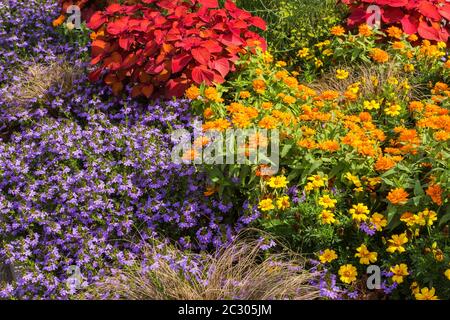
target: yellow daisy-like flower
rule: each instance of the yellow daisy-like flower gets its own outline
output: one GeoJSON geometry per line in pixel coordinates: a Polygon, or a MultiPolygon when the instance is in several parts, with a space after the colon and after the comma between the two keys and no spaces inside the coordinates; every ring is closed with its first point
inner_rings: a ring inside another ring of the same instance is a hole
{"type": "Polygon", "coordinates": [[[258,207],[263,211],[269,211],[275,209],[275,207],[273,203],[272,199],[265,199],[260,201],[258,207]]]}
{"type": "Polygon", "coordinates": [[[392,104],[384,109],[384,111],[386,114],[386,115],[394,117],[400,115],[401,107],[400,105],[396,104],[392,104]]]}
{"type": "Polygon", "coordinates": [[[297,56],[298,54],[298,57],[302,58],[306,58],[309,54],[310,53],[309,48],[301,48],[303,49],[299,50],[297,56]]]}
{"type": "Polygon", "coordinates": [[[357,274],[357,270],[354,266],[350,264],[346,264],[346,265],[341,266],[338,272],[338,273],[340,276],[340,280],[345,283],[349,284],[356,280],[357,274]]]}
{"type": "Polygon", "coordinates": [[[417,220],[421,222],[425,222],[426,225],[431,226],[432,226],[437,219],[437,214],[435,211],[429,210],[428,208],[418,213],[418,215],[417,220]]]}
{"type": "Polygon", "coordinates": [[[403,263],[399,264],[398,264],[390,268],[390,270],[393,274],[392,279],[393,281],[398,283],[399,284],[403,282],[403,278],[404,276],[408,276],[409,274],[407,265],[403,263]]]}
{"type": "Polygon", "coordinates": [[[324,224],[332,224],[336,222],[335,216],[333,212],[325,209],[326,210],[322,210],[321,214],[319,215],[321,219],[321,223],[324,224]]]}
{"type": "Polygon", "coordinates": [[[403,245],[407,243],[408,239],[406,233],[401,233],[403,234],[396,235],[392,235],[391,239],[388,240],[388,248],[385,250],[389,252],[389,253],[393,253],[397,251],[401,253],[406,251],[403,245]]]}
{"type": "Polygon", "coordinates": [[[366,221],[368,218],[367,214],[371,213],[370,212],[370,209],[369,211],[368,207],[361,203],[359,203],[357,204],[352,206],[352,207],[349,211],[349,212],[352,216],[352,220],[353,219],[359,222],[364,221],[366,221]]]}
{"type": "Polygon", "coordinates": [[[371,216],[370,221],[375,227],[377,231],[381,231],[382,229],[383,228],[387,226],[387,221],[384,215],[377,213],[375,213],[371,216]]]}
{"type": "Polygon", "coordinates": [[[367,265],[371,263],[373,263],[377,261],[377,255],[379,255],[375,252],[370,252],[365,244],[362,244],[359,248],[355,249],[357,250],[357,252],[354,256],[360,258],[360,264],[364,264],[367,265]]]}
{"type": "Polygon", "coordinates": [[[287,196],[283,196],[279,198],[276,201],[277,208],[281,210],[284,210],[290,207],[289,197],[287,196]]]}
{"type": "Polygon", "coordinates": [[[349,76],[349,72],[343,69],[338,69],[336,72],[336,78],[340,80],[343,80],[348,78],[349,76]]]}
{"type": "Polygon", "coordinates": [[[416,300],[438,300],[438,298],[435,294],[435,290],[433,286],[430,290],[429,288],[425,287],[420,290],[420,292],[415,293],[415,296],[416,300]]]}
{"type": "Polygon", "coordinates": [[[284,176],[274,176],[276,177],[271,177],[268,183],[268,185],[272,188],[276,189],[280,188],[284,188],[287,186],[288,182],[286,177],[284,176]]]}
{"type": "Polygon", "coordinates": [[[380,108],[380,104],[376,101],[375,100],[367,101],[367,100],[363,102],[364,108],[368,110],[376,110],[380,108]]]}
{"type": "Polygon", "coordinates": [[[330,196],[329,195],[325,195],[321,197],[320,196],[318,203],[321,206],[326,209],[331,208],[329,209],[335,208],[335,203],[336,205],[337,201],[338,200],[330,198],[330,196]]]}
{"type": "Polygon", "coordinates": [[[320,259],[321,263],[329,263],[333,261],[338,258],[338,257],[335,251],[333,250],[327,249],[326,248],[320,256],[319,257],[319,261],[320,259]]]}
{"type": "Polygon", "coordinates": [[[448,278],[446,279],[450,280],[450,269],[447,269],[444,273],[444,275],[448,278]]]}

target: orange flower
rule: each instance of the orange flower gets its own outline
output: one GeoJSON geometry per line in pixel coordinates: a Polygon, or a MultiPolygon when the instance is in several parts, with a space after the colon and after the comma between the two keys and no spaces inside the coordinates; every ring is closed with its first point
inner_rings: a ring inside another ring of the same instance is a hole
{"type": "Polygon", "coordinates": [[[333,27],[332,27],[330,31],[332,35],[339,36],[341,36],[345,34],[345,29],[341,26],[335,26],[333,27]]]}
{"type": "Polygon", "coordinates": [[[338,98],[339,96],[339,92],[331,90],[326,90],[321,94],[320,98],[324,100],[334,100],[338,98]]]}
{"type": "Polygon", "coordinates": [[[204,196],[206,196],[207,197],[212,195],[217,192],[217,188],[213,186],[208,186],[206,189],[205,193],[204,191],[204,196]]]}
{"type": "Polygon", "coordinates": [[[379,63],[384,63],[388,61],[389,61],[389,54],[385,51],[381,49],[377,48],[375,48],[371,50],[370,55],[373,60],[379,63]]]}
{"type": "Polygon", "coordinates": [[[186,90],[185,94],[188,99],[193,100],[197,99],[200,95],[200,91],[198,87],[194,85],[191,86],[191,87],[186,90]]]}
{"type": "Polygon", "coordinates": [[[401,50],[405,48],[405,44],[404,43],[400,41],[397,41],[392,44],[393,49],[397,50],[401,50]]]}
{"type": "Polygon", "coordinates": [[[426,194],[430,196],[433,202],[440,206],[442,205],[442,188],[437,184],[430,184],[426,192],[426,194]]]}
{"type": "Polygon", "coordinates": [[[297,142],[297,144],[299,147],[308,149],[312,149],[316,148],[316,144],[314,140],[310,139],[302,139],[297,142]]]}
{"type": "Polygon", "coordinates": [[[423,111],[424,107],[424,104],[422,102],[418,101],[412,101],[409,105],[409,110],[412,112],[417,111],[415,112],[419,112],[423,111]]]}
{"type": "Polygon", "coordinates": [[[263,94],[265,91],[266,87],[266,83],[261,79],[257,79],[252,82],[253,87],[254,91],[258,93],[259,94],[263,94]]]}
{"type": "Polygon", "coordinates": [[[274,105],[270,102],[263,102],[261,105],[262,109],[266,110],[270,110],[273,106],[274,105]]]}
{"type": "Polygon", "coordinates": [[[399,28],[394,26],[391,26],[391,27],[387,29],[388,36],[393,37],[391,38],[401,39],[402,35],[403,35],[403,31],[399,28]]]}
{"type": "Polygon", "coordinates": [[[366,24],[362,24],[358,27],[359,33],[359,35],[363,36],[368,37],[372,35],[372,28],[366,24]]]}
{"type": "Polygon", "coordinates": [[[240,98],[245,99],[250,98],[251,96],[250,92],[248,91],[243,91],[239,93],[240,97],[240,98]]]}
{"type": "Polygon", "coordinates": [[[278,123],[277,119],[271,116],[266,116],[258,123],[259,127],[266,129],[274,129],[277,127],[278,123]]]}
{"type": "Polygon", "coordinates": [[[388,199],[392,204],[396,205],[401,204],[405,204],[408,200],[408,198],[409,194],[402,188],[397,188],[390,191],[387,197],[387,201],[388,199]]]}
{"type": "Polygon", "coordinates": [[[378,171],[386,171],[392,168],[396,165],[395,161],[394,161],[389,157],[380,156],[375,164],[375,169],[378,171]]]}
{"type": "Polygon", "coordinates": [[[438,141],[446,141],[450,139],[450,132],[447,132],[443,130],[441,130],[434,133],[434,138],[438,141]]]}
{"type": "Polygon", "coordinates": [[[206,108],[203,113],[204,117],[207,119],[209,119],[213,117],[214,113],[212,109],[210,108],[206,108]]]}
{"type": "Polygon", "coordinates": [[[283,98],[283,102],[287,104],[294,104],[296,102],[296,98],[295,98],[291,96],[288,95],[283,98]]]}
{"type": "Polygon", "coordinates": [[[64,15],[60,15],[57,19],[53,20],[54,21],[52,23],[53,27],[57,27],[61,25],[62,25],[65,20],[65,16],[64,15]]]}
{"type": "Polygon", "coordinates": [[[339,144],[337,141],[331,140],[326,140],[326,141],[319,143],[319,148],[322,150],[332,152],[338,151],[340,149],[339,144]]]}

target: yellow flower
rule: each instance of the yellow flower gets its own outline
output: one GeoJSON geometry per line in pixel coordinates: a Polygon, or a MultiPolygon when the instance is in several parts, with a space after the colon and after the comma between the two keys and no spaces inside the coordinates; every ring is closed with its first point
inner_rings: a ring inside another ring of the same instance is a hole
{"type": "Polygon", "coordinates": [[[223,102],[223,100],[220,96],[216,89],[217,88],[212,87],[208,87],[207,89],[206,87],[204,94],[207,99],[211,101],[218,102],[218,103],[223,102]]]}
{"type": "Polygon", "coordinates": [[[384,109],[384,111],[388,116],[392,116],[392,117],[400,115],[401,107],[401,106],[397,104],[393,104],[384,109]]]}
{"type": "Polygon", "coordinates": [[[349,284],[356,280],[357,275],[357,271],[355,267],[353,265],[349,264],[348,264],[340,267],[338,273],[340,276],[340,280],[345,283],[349,284]]]}
{"type": "Polygon", "coordinates": [[[316,68],[319,68],[323,66],[323,62],[319,59],[315,58],[315,64],[316,68]]]}
{"type": "Polygon", "coordinates": [[[375,108],[375,110],[380,108],[380,104],[377,101],[373,100],[369,101],[365,100],[363,104],[365,109],[370,110],[374,110],[375,108]]]}
{"type": "Polygon", "coordinates": [[[290,207],[289,197],[287,196],[283,196],[279,198],[276,201],[277,208],[281,210],[284,210],[290,207]]]}
{"type": "Polygon", "coordinates": [[[416,300],[438,300],[438,298],[435,294],[435,290],[433,286],[430,290],[429,288],[425,287],[420,290],[420,292],[415,293],[415,296],[416,300]]]}
{"type": "Polygon", "coordinates": [[[388,247],[386,251],[390,252],[388,253],[393,253],[397,251],[401,253],[407,250],[402,246],[407,243],[408,239],[406,233],[401,233],[403,234],[396,235],[392,235],[391,239],[388,240],[388,247]]]}
{"type": "Polygon", "coordinates": [[[297,55],[301,58],[306,58],[309,54],[309,48],[301,48],[303,49],[299,50],[297,55]]]}
{"type": "Polygon", "coordinates": [[[319,257],[319,261],[320,259],[321,263],[327,263],[331,262],[336,259],[339,258],[334,250],[327,249],[326,248],[320,256],[319,257]]]}
{"type": "Polygon", "coordinates": [[[269,211],[275,209],[275,205],[274,207],[272,199],[264,199],[259,202],[259,208],[263,211],[269,211]]]}
{"type": "Polygon", "coordinates": [[[322,224],[332,224],[336,222],[335,216],[333,212],[329,210],[323,209],[320,215],[320,216],[322,224]]]}
{"type": "Polygon", "coordinates": [[[338,69],[336,72],[336,78],[340,80],[343,80],[348,78],[349,76],[349,72],[345,70],[341,69],[338,69]]]}
{"type": "Polygon", "coordinates": [[[398,283],[399,284],[403,282],[403,277],[409,275],[408,269],[406,264],[402,263],[400,264],[398,264],[390,268],[390,270],[393,274],[392,279],[393,281],[398,283]]]}
{"type": "MultiPolygon", "coordinates": [[[[425,224],[429,226],[432,226],[437,219],[437,213],[431,210],[427,209],[426,209],[423,211],[418,213],[418,221],[422,221],[421,222],[425,221],[425,224]]],[[[421,223],[419,223],[422,225],[425,225],[421,223]]]]}
{"type": "Polygon", "coordinates": [[[444,273],[444,275],[448,278],[446,279],[450,280],[450,269],[447,269],[444,273]]]}
{"type": "Polygon", "coordinates": [[[364,243],[359,248],[355,249],[357,250],[357,254],[356,252],[355,257],[359,257],[360,259],[360,264],[364,264],[369,265],[367,264],[373,263],[377,261],[377,255],[379,255],[375,252],[370,252],[364,243]]]}
{"type": "Polygon", "coordinates": [[[361,203],[356,204],[358,205],[353,205],[349,212],[352,216],[352,220],[353,219],[359,222],[367,220],[368,218],[367,214],[371,213],[370,212],[370,209],[369,211],[368,207],[361,203]]]}
{"type": "Polygon", "coordinates": [[[387,221],[384,216],[384,215],[378,213],[374,213],[371,217],[370,221],[375,227],[377,231],[381,231],[383,227],[386,227],[387,223],[387,221]]]}
{"type": "Polygon", "coordinates": [[[404,71],[407,72],[412,72],[416,69],[415,68],[413,64],[405,64],[404,67],[404,71]]]}
{"type": "Polygon", "coordinates": [[[330,198],[330,196],[329,195],[325,195],[321,197],[320,196],[318,203],[321,206],[326,209],[331,208],[329,209],[335,208],[335,203],[336,205],[337,201],[338,200],[330,198]]]}
{"type": "Polygon", "coordinates": [[[271,177],[268,183],[268,185],[272,188],[276,189],[277,188],[284,188],[287,186],[288,182],[286,177],[284,176],[278,176],[274,177],[271,177]]]}
{"type": "Polygon", "coordinates": [[[308,181],[310,181],[311,185],[315,188],[317,189],[321,187],[323,187],[326,185],[324,184],[328,182],[328,179],[319,175],[315,175],[307,178],[308,181]]]}

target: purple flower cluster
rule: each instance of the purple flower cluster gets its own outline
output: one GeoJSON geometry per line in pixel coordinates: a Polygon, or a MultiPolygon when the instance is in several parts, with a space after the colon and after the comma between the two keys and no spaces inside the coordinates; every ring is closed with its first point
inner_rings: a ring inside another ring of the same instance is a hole
{"type": "MultiPolygon", "coordinates": [[[[201,249],[220,246],[238,230],[253,220],[233,212],[231,203],[222,201],[216,197],[203,196],[208,180],[193,167],[173,164],[171,160],[171,147],[170,136],[146,124],[146,120],[137,121],[133,125],[113,124],[102,112],[91,112],[87,123],[82,126],[70,120],[43,119],[28,129],[13,135],[10,142],[0,142],[0,243],[0,261],[15,265],[21,270],[14,296],[33,298],[64,297],[67,293],[65,287],[66,271],[69,266],[78,265],[90,283],[104,273],[107,267],[115,263],[122,264],[140,252],[141,244],[153,237],[153,233],[157,232],[177,241],[185,248],[201,249]]],[[[173,101],[173,107],[182,105],[173,101]]]]}

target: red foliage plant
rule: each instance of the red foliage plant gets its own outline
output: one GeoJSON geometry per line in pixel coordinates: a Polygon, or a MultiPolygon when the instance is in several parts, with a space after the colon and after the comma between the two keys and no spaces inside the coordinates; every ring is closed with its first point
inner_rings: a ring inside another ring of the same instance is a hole
{"type": "Polygon", "coordinates": [[[126,84],[132,85],[132,97],[144,95],[148,98],[163,95],[167,98],[180,97],[191,84],[202,84],[223,83],[228,73],[235,70],[235,62],[246,48],[258,46],[266,50],[266,42],[256,33],[249,30],[250,26],[265,30],[266,25],[263,19],[253,16],[248,12],[239,8],[231,0],[226,0],[224,8],[219,7],[218,0],[138,0],[126,5],[112,4],[103,11],[96,12],[91,18],[88,25],[96,34],[92,43],[92,57],[91,64],[97,67],[90,75],[91,81],[98,81],[103,74],[105,83],[112,87],[114,94],[120,93],[126,84]]]}
{"type": "Polygon", "coordinates": [[[93,14],[97,11],[103,9],[107,5],[118,2],[118,0],[59,0],[59,4],[61,8],[61,12],[63,15],[67,15],[67,10],[70,6],[74,5],[79,7],[81,12],[82,19],[88,21],[93,14]]]}
{"type": "Polygon", "coordinates": [[[342,0],[342,2],[348,5],[352,11],[348,21],[349,26],[359,25],[367,20],[371,14],[366,11],[370,5],[375,5],[380,6],[382,22],[388,25],[397,25],[402,27],[403,31],[407,34],[418,34],[421,38],[430,40],[447,42],[449,37],[450,29],[450,3],[446,0],[342,0]]]}

